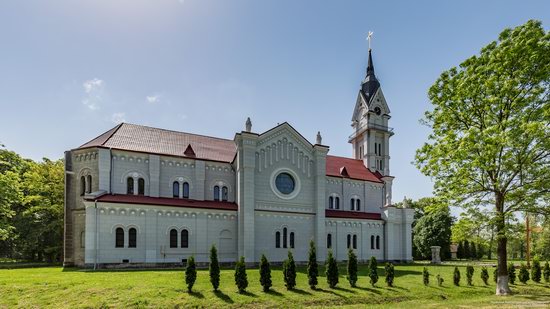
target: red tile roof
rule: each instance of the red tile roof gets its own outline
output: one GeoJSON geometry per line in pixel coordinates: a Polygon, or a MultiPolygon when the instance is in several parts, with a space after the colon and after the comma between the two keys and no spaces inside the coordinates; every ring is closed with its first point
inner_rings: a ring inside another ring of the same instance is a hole
{"type": "Polygon", "coordinates": [[[92,140],[79,147],[79,148],[99,147],[158,154],[183,157],[190,157],[213,161],[228,162],[232,162],[235,157],[237,151],[236,146],[233,140],[224,139],[162,129],[125,123],[122,123],[92,140]],[[190,144],[195,156],[184,153],[190,144]]]}
{"type": "MultiPolygon", "coordinates": [[[[193,208],[210,209],[227,210],[236,211],[238,207],[236,203],[216,201],[203,201],[187,199],[171,198],[150,197],[138,195],[115,195],[108,194],[98,197],[97,202],[120,203],[132,204],[153,205],[161,206],[184,207],[193,208]]],[[[93,198],[88,200],[94,200],[93,198]]]]}
{"type": "Polygon", "coordinates": [[[350,211],[336,210],[326,209],[325,212],[325,217],[330,218],[338,218],[359,219],[381,220],[381,214],[377,213],[360,212],[350,211]]]}
{"type": "Polygon", "coordinates": [[[369,169],[365,167],[362,160],[327,155],[326,160],[326,175],[335,177],[346,178],[382,183],[383,182],[377,174],[373,173],[369,169]],[[342,175],[341,170],[347,172],[342,175]]]}

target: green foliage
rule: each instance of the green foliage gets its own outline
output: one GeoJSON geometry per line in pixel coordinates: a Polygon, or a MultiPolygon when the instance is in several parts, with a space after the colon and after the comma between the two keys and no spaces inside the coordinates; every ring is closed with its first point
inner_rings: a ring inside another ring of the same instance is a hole
{"type": "Polygon", "coordinates": [[[193,284],[194,286],[197,277],[197,273],[196,268],[194,256],[190,256],[187,262],[187,265],[185,271],[185,281],[189,292],[192,292],[193,284]]]}
{"type": "Polygon", "coordinates": [[[235,274],[234,276],[236,285],[239,293],[243,293],[245,291],[248,286],[248,281],[247,277],[245,260],[243,256],[241,256],[235,267],[235,274]]]}
{"type": "Polygon", "coordinates": [[[393,263],[389,262],[385,264],[385,280],[388,287],[393,287],[394,277],[395,276],[394,267],[393,263]]]}
{"type": "Polygon", "coordinates": [[[525,264],[522,263],[520,267],[520,269],[518,279],[519,279],[521,283],[526,284],[526,282],[530,279],[529,272],[525,264]]]}
{"type": "Polygon", "coordinates": [[[218,259],[217,250],[214,244],[211,248],[210,251],[210,256],[209,271],[210,281],[215,292],[216,290],[217,292],[220,282],[220,269],[218,259]]]}
{"type": "Polygon", "coordinates": [[[495,267],[493,273],[493,279],[494,283],[497,283],[498,277],[498,267],[495,267]]]}
{"type": "Polygon", "coordinates": [[[441,287],[443,286],[444,280],[440,275],[439,273],[436,277],[438,286],[441,287]]]}
{"type": "Polygon", "coordinates": [[[477,252],[476,245],[473,241],[470,245],[470,258],[473,259],[477,259],[477,252]]]}
{"type": "Polygon", "coordinates": [[[485,285],[488,285],[489,275],[487,268],[484,265],[481,270],[481,278],[485,285]]]}
{"type": "Polygon", "coordinates": [[[417,249],[420,256],[426,259],[431,257],[431,246],[441,246],[441,256],[447,258],[450,256],[451,232],[451,227],[453,222],[453,218],[451,215],[448,207],[441,207],[434,211],[426,214],[424,216],[417,220],[413,230],[413,242],[417,249]]]}
{"type": "Polygon", "coordinates": [[[283,263],[283,272],[285,285],[288,290],[293,290],[296,285],[296,267],[292,252],[289,249],[288,253],[288,257],[283,263]]]}
{"type": "Polygon", "coordinates": [[[543,272],[544,281],[547,283],[550,282],[550,265],[547,260],[544,265],[543,272]]]}
{"type": "Polygon", "coordinates": [[[375,257],[373,256],[372,256],[368,264],[368,277],[369,275],[371,285],[374,287],[377,282],[379,278],[377,271],[377,261],[375,257]]]}
{"type": "Polygon", "coordinates": [[[326,262],[326,274],[327,282],[330,288],[335,288],[337,285],[339,281],[339,277],[338,266],[336,260],[333,256],[332,250],[329,250],[326,262]]]}
{"type": "Polygon", "coordinates": [[[307,271],[308,275],[308,283],[311,289],[315,289],[317,284],[318,284],[318,265],[316,257],[316,249],[315,244],[313,240],[310,241],[310,246],[309,250],[308,259],[307,271]]]}
{"type": "Polygon", "coordinates": [[[272,286],[271,273],[270,265],[265,255],[263,253],[260,260],[259,270],[260,272],[260,282],[263,288],[263,292],[268,292],[271,286],[272,286]]]}
{"type": "Polygon", "coordinates": [[[460,284],[461,275],[459,270],[458,267],[456,267],[454,268],[453,277],[453,281],[454,285],[459,286],[460,284]]]}
{"type": "Polygon", "coordinates": [[[470,286],[474,285],[473,284],[473,280],[474,270],[473,266],[469,265],[466,268],[467,284],[470,286]]]}
{"type": "Polygon", "coordinates": [[[537,283],[540,283],[542,275],[542,271],[540,263],[540,261],[536,256],[533,260],[533,261],[531,269],[531,280],[537,283]]]}
{"type": "Polygon", "coordinates": [[[427,267],[424,267],[423,270],[423,283],[425,286],[429,285],[429,277],[430,275],[428,270],[427,267]]]}
{"type": "Polygon", "coordinates": [[[513,263],[509,263],[508,266],[507,270],[508,274],[509,283],[511,284],[515,284],[516,278],[516,271],[515,267],[513,263]]]}
{"type": "Polygon", "coordinates": [[[464,259],[464,247],[463,242],[459,242],[458,244],[457,251],[457,258],[460,259],[464,259]]]}
{"type": "Polygon", "coordinates": [[[349,248],[348,251],[347,272],[347,279],[350,284],[351,287],[356,287],[357,277],[358,268],[357,263],[357,257],[354,252],[353,249],[349,248]]]}
{"type": "Polygon", "coordinates": [[[471,258],[472,254],[471,255],[471,250],[469,241],[465,240],[467,241],[464,241],[464,258],[469,259],[471,258]]]}

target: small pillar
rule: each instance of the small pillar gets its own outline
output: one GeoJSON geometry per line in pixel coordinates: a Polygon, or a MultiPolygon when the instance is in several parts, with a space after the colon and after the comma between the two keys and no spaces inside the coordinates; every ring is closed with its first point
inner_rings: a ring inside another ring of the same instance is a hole
{"type": "Polygon", "coordinates": [[[441,247],[439,246],[431,246],[432,256],[431,264],[441,264],[440,251],[441,247]]]}

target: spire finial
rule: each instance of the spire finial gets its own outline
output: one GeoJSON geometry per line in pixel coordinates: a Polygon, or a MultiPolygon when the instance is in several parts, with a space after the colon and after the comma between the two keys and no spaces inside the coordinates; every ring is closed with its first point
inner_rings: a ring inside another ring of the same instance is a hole
{"type": "Polygon", "coordinates": [[[316,144],[321,145],[322,145],[322,137],[319,130],[316,137],[316,144]]]}
{"type": "Polygon", "coordinates": [[[371,51],[371,44],[373,33],[374,35],[373,31],[368,31],[368,35],[366,39],[368,40],[369,52],[371,51]]]}
{"type": "Polygon", "coordinates": [[[251,132],[252,124],[250,117],[248,117],[246,121],[245,126],[246,132],[251,132]]]}

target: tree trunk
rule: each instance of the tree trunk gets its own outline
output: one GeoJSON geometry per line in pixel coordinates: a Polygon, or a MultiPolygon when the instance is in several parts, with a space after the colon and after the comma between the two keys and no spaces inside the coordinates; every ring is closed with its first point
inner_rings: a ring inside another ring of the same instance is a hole
{"type": "Polygon", "coordinates": [[[505,222],[504,213],[504,199],[502,194],[498,193],[495,194],[496,200],[495,204],[497,213],[496,227],[497,233],[497,269],[498,274],[497,278],[496,295],[507,295],[511,294],[508,282],[507,259],[507,242],[505,222]]]}

